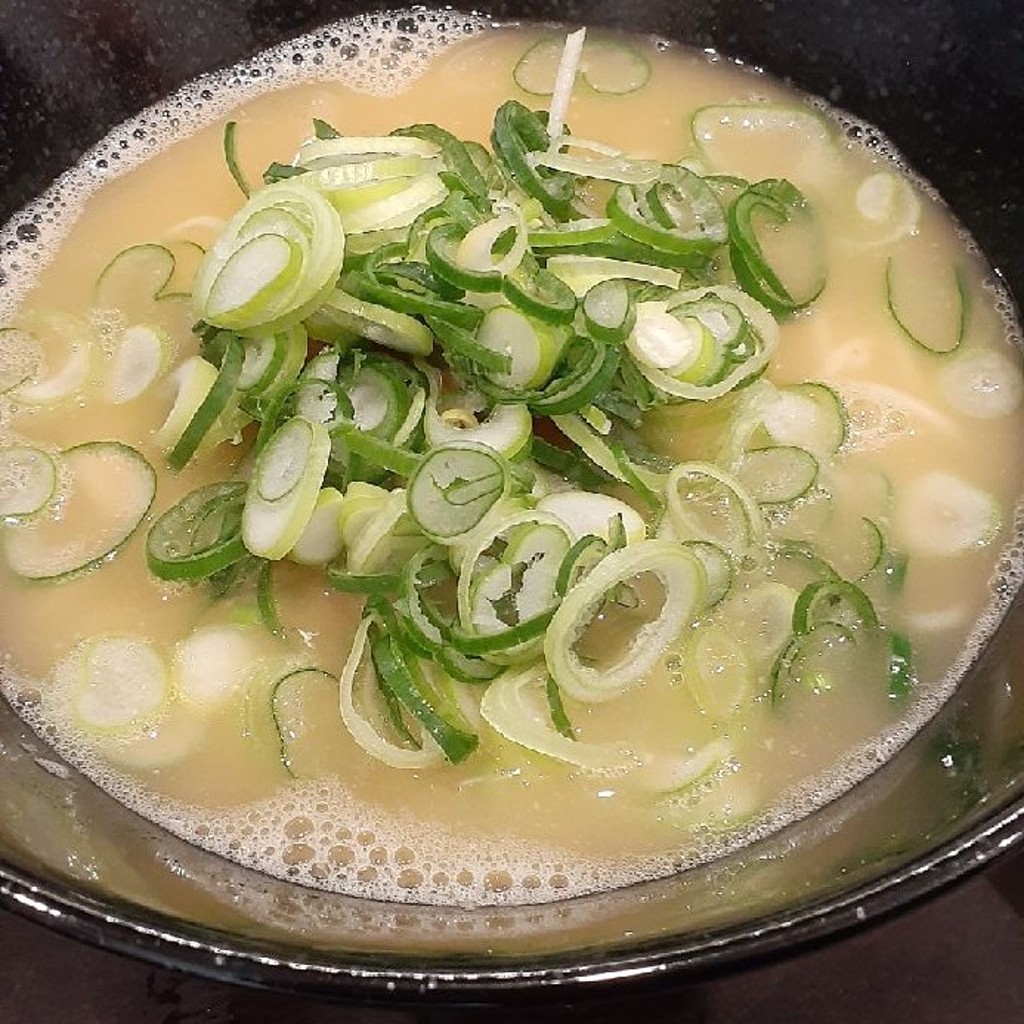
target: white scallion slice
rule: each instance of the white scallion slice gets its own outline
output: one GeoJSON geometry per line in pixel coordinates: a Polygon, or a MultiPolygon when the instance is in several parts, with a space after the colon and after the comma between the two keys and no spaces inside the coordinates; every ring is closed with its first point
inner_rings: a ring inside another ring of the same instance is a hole
{"type": "Polygon", "coordinates": [[[369,157],[411,157],[426,159],[437,157],[440,153],[439,147],[431,142],[410,136],[390,135],[386,136],[345,136],[327,139],[310,139],[301,145],[296,162],[298,166],[313,169],[326,166],[343,166],[349,162],[360,162],[369,157]]]}
{"type": "Polygon", "coordinates": [[[237,332],[260,328],[273,332],[301,321],[318,306],[337,280],[344,255],[345,231],[339,214],[325,197],[310,186],[288,178],[257,190],[226,226],[197,269],[192,294],[196,313],[208,322],[237,332]]]}
{"type": "Polygon", "coordinates": [[[26,517],[40,511],[50,502],[56,492],[58,479],[57,465],[50,454],[41,449],[26,445],[14,445],[0,449],[0,517],[26,517]]]}
{"type": "Polygon", "coordinates": [[[243,508],[242,535],[247,549],[262,558],[277,559],[286,554],[300,538],[315,510],[330,455],[331,439],[325,426],[295,415],[280,426],[258,455],[243,508]]]}
{"type": "Polygon", "coordinates": [[[237,388],[252,395],[269,395],[294,382],[302,370],[308,354],[308,335],[303,325],[295,325],[272,335],[263,335],[245,338],[243,342],[245,349],[243,364],[237,384],[237,388]]]}
{"type": "Polygon", "coordinates": [[[667,371],[638,362],[638,369],[658,390],[676,398],[706,401],[718,398],[761,373],[767,366],[778,344],[779,334],[778,325],[768,310],[739,289],[723,285],[681,292],[672,297],[671,308],[679,308],[699,303],[710,296],[738,309],[753,335],[754,345],[749,355],[735,366],[726,376],[712,384],[705,385],[672,375],[667,371]]]}
{"type": "Polygon", "coordinates": [[[528,154],[528,162],[535,167],[544,167],[582,177],[633,185],[653,185],[658,179],[662,166],[655,161],[632,159],[620,156],[586,157],[558,152],[528,154]]]}
{"type": "Polygon", "coordinates": [[[802,447],[822,459],[835,454],[846,442],[849,431],[849,416],[843,399],[834,388],[817,381],[778,387],[763,379],[751,385],[745,393],[731,431],[730,444],[734,459],[739,459],[746,450],[778,445],[802,447]]]}
{"type": "Polygon", "coordinates": [[[24,381],[8,392],[18,403],[30,405],[51,405],[76,394],[86,385],[95,348],[92,329],[88,323],[79,317],[50,312],[24,316],[17,326],[35,341],[38,360],[36,370],[24,381]]]}
{"type": "MultiPolygon", "coordinates": [[[[734,577],[733,563],[728,552],[718,545],[704,540],[689,539],[680,542],[697,560],[704,570],[705,584],[705,610],[712,608],[721,602],[731,591],[734,577]]],[[[656,535],[661,539],[674,539],[674,532],[669,528],[663,531],[659,529],[656,535]]]]}
{"type": "Polygon", "coordinates": [[[90,640],[78,654],[70,705],[77,723],[89,732],[117,732],[153,718],[166,707],[171,698],[171,685],[168,671],[163,659],[147,641],[138,638],[114,636],[90,640]]]}
{"type": "Polygon", "coordinates": [[[578,490],[564,490],[543,496],[537,505],[538,509],[556,516],[568,527],[574,541],[588,535],[596,536],[607,542],[611,540],[613,525],[616,518],[621,520],[627,544],[646,539],[646,524],[638,512],[624,501],[609,495],[578,490]]]}
{"type": "Polygon", "coordinates": [[[614,478],[624,482],[629,482],[614,452],[602,436],[592,429],[582,417],[574,412],[568,414],[553,416],[552,420],[561,432],[581,450],[594,464],[614,478]]]}
{"type": "Polygon", "coordinates": [[[582,298],[594,285],[607,280],[619,278],[646,282],[675,289],[679,287],[681,276],[678,271],[646,264],[597,256],[555,255],[548,260],[547,269],[571,288],[577,298],[582,298]]]}
{"type": "Polygon", "coordinates": [[[176,389],[173,403],[164,422],[155,434],[154,441],[162,448],[169,450],[173,449],[217,380],[218,368],[200,356],[194,355],[185,360],[170,376],[169,381],[176,389]]]}
{"type": "Polygon", "coordinates": [[[324,157],[314,162],[319,165],[311,170],[313,179],[318,189],[326,194],[356,188],[377,182],[414,177],[425,171],[435,169],[426,159],[417,155],[399,156],[369,156],[365,159],[354,159],[341,163],[323,163],[324,157]]]}
{"type": "Polygon", "coordinates": [[[480,273],[490,272],[508,274],[519,266],[527,250],[527,232],[522,212],[516,206],[513,210],[502,212],[497,216],[470,229],[459,243],[455,253],[455,262],[461,268],[480,273]],[[514,232],[514,241],[504,254],[499,256],[495,254],[495,246],[499,239],[503,239],[510,232],[514,232]]]}
{"type": "Polygon", "coordinates": [[[877,246],[891,244],[911,234],[917,229],[921,212],[921,203],[913,187],[903,176],[888,170],[871,172],[859,182],[853,197],[853,205],[856,211],[856,221],[851,227],[841,231],[844,239],[863,246],[877,246]]]}
{"type": "Polygon", "coordinates": [[[991,419],[1008,415],[1018,409],[1024,397],[1024,380],[1019,359],[994,349],[982,348],[959,352],[942,366],[939,372],[940,387],[945,398],[962,413],[977,419],[991,419]]]}
{"type": "Polygon", "coordinates": [[[418,216],[439,203],[447,196],[447,188],[436,173],[423,173],[412,179],[394,179],[405,183],[405,187],[395,193],[341,213],[341,218],[346,232],[354,234],[409,227],[418,216]]]}
{"type": "Polygon", "coordinates": [[[307,326],[313,336],[331,341],[339,331],[347,335],[364,337],[387,348],[415,355],[429,355],[433,347],[433,336],[425,325],[409,315],[391,310],[381,305],[357,299],[338,289],[334,289],[307,322],[307,326]]]}
{"type": "Polygon", "coordinates": [[[288,554],[289,559],[302,564],[322,565],[332,561],[340,555],[344,547],[340,522],[344,496],[334,487],[321,488],[312,514],[302,533],[288,554]]]}
{"type": "Polygon", "coordinates": [[[466,410],[461,415],[438,411],[442,375],[432,367],[425,368],[430,389],[430,398],[426,403],[422,422],[427,444],[432,448],[460,441],[466,441],[486,445],[507,458],[512,459],[521,452],[532,438],[532,417],[526,405],[513,403],[496,405],[482,422],[478,422],[475,415],[466,410]]]}
{"type": "Polygon", "coordinates": [[[509,670],[490,683],[481,701],[480,712],[484,720],[505,739],[534,752],[596,773],[622,773],[636,764],[623,743],[593,743],[572,739],[558,732],[553,724],[545,691],[547,675],[542,666],[534,665],[522,670],[509,670]]]}
{"type": "Polygon", "coordinates": [[[950,265],[950,255],[937,248],[922,249],[911,241],[897,247],[886,263],[884,281],[888,307],[892,318],[900,333],[916,345],[929,352],[944,356],[959,349],[966,336],[970,310],[969,291],[963,268],[958,265],[950,265]]]}
{"type": "Polygon", "coordinates": [[[700,382],[714,365],[716,348],[714,335],[699,318],[691,316],[678,317],[667,311],[663,303],[647,302],[637,304],[635,326],[626,339],[626,346],[638,364],[664,371],[670,376],[700,382]]]}
{"type": "Polygon", "coordinates": [[[962,478],[943,471],[931,471],[915,478],[896,494],[895,521],[903,549],[912,554],[951,556],[986,546],[994,540],[1002,526],[1002,514],[998,500],[993,495],[962,478]]]}
{"type": "Polygon", "coordinates": [[[161,374],[169,361],[172,349],[171,340],[162,328],[147,324],[136,324],[129,327],[122,333],[113,356],[104,386],[107,399],[114,404],[122,404],[133,400],[148,390],[161,374]]]}
{"type": "Polygon", "coordinates": [[[217,710],[242,691],[253,676],[254,666],[258,664],[260,652],[251,628],[232,625],[209,625],[197,629],[178,644],[173,655],[173,669],[176,691],[180,699],[194,708],[205,711],[217,710]]]}
{"type": "Polygon", "coordinates": [[[20,577],[36,580],[58,580],[93,568],[114,555],[135,531],[151,506],[156,491],[156,475],[148,461],[135,449],[116,441],[97,441],[66,449],[61,455],[63,485],[60,491],[60,517],[37,517],[27,522],[7,527],[4,538],[5,553],[9,566],[20,577]]]}
{"type": "Polygon", "coordinates": [[[636,686],[703,605],[704,574],[699,563],[684,547],[669,541],[645,540],[609,554],[579,583],[568,593],[552,619],[544,639],[544,653],[549,671],[561,689],[569,696],[587,703],[609,700],[636,686]],[[611,592],[634,579],[648,575],[657,578],[664,592],[658,612],[637,631],[623,653],[610,665],[598,667],[586,664],[576,651],[576,645],[611,592]]]}
{"type": "Polygon", "coordinates": [[[686,646],[684,658],[686,684],[701,709],[719,719],[726,719],[745,707],[752,699],[755,693],[756,674],[748,659],[745,647],[727,623],[713,622],[703,626],[695,632],[686,646]]]}
{"type": "Polygon", "coordinates": [[[342,531],[347,553],[347,567],[351,573],[366,574],[398,571],[412,554],[428,542],[409,515],[405,489],[397,488],[389,492],[385,491],[379,499],[357,488],[354,481],[345,492],[345,506],[342,511],[342,531]]]}
{"type": "Polygon", "coordinates": [[[768,670],[791,635],[793,611],[798,595],[796,589],[779,582],[770,580],[733,593],[719,611],[719,621],[725,624],[736,643],[742,643],[747,653],[748,659],[762,675],[768,670]]]}
{"type": "Polygon", "coordinates": [[[565,340],[565,332],[527,316],[511,306],[499,305],[487,311],[477,331],[476,339],[483,347],[511,357],[511,370],[506,373],[497,372],[491,374],[492,379],[501,386],[514,390],[523,390],[537,387],[548,380],[561,353],[565,340]]]}
{"type": "Polygon", "coordinates": [[[572,542],[568,529],[557,517],[536,508],[489,517],[465,539],[459,558],[457,596],[459,618],[464,628],[471,633],[499,635],[550,608],[555,599],[555,589],[559,567],[572,542]],[[508,604],[514,612],[516,624],[498,616],[497,605],[508,604]],[[498,540],[504,542],[505,546],[498,561],[486,554],[498,540]],[[523,570],[516,587],[514,570],[517,565],[523,570]]]}

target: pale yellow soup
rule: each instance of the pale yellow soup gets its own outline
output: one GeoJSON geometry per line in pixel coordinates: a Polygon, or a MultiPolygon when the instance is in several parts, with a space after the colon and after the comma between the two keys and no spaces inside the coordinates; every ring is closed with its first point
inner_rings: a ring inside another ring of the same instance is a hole
{"type": "MultiPolygon", "coordinates": [[[[171,388],[159,383],[134,401],[114,406],[103,388],[110,352],[122,328],[137,319],[161,323],[173,339],[172,367],[197,351],[185,300],[96,316],[92,301],[99,273],[118,252],[140,242],[209,245],[242,199],[223,162],[222,121],[237,120],[239,161],[250,182],[273,160],[288,162],[318,117],[350,135],[376,135],[416,122],[435,122],[462,137],[487,142],[494,110],[510,96],[543,107],[513,82],[513,67],[538,35],[533,29],[491,30],[469,21],[469,38],[434,44],[426,68],[392,44],[396,64],[383,94],[308,40],[277,56],[281,89],[233,85],[231,74],[172,108],[180,124],[159,130],[146,118],[122,128],[129,173],[95,173],[95,160],[60,186],[73,207],[72,225],[31,283],[20,312],[57,310],[86,318],[99,342],[88,378],[72,399],[31,405],[3,396],[0,444],[28,444],[55,452],[92,440],[120,439],[138,449],[158,471],[156,499],[145,521],[118,554],[87,574],[62,582],[25,582],[7,570],[0,584],[0,635],[6,696],[54,746],[127,804],[195,843],[276,875],[344,892],[420,903],[529,902],[554,899],[669,873],[756,838],[841,792],[894,752],[949,694],[976,646],[993,626],[1019,571],[1012,530],[1021,487],[1021,375],[1006,301],[941,204],[881,154],[846,140],[849,123],[836,120],[826,142],[798,126],[695,141],[691,115],[707,105],[759,103],[822,112],[762,75],[659,42],[632,40],[651,68],[647,84],[622,96],[577,86],[568,109],[572,131],[638,156],[749,178],[788,177],[804,191],[821,225],[828,285],[809,309],[781,323],[781,343],[765,377],[774,386],[823,381],[843,400],[849,429],[826,482],[792,508],[764,512],[770,538],[812,541],[839,566],[855,561],[864,517],[883,524],[892,547],[908,556],[903,586],[866,585],[885,623],[907,636],[914,651],[914,686],[906,699],[892,699],[877,661],[853,662],[836,685],[800,686],[773,703],[764,651],[788,626],[771,602],[772,588],[791,585],[775,563],[739,574],[729,602],[753,595],[747,615],[710,610],[664,651],[642,685],[609,702],[565,705],[581,742],[622,741],[652,753],[642,771],[605,774],[580,769],[512,744],[480,721],[480,748],[462,764],[401,771],[375,761],[348,735],[330,687],[310,692],[287,770],[270,704],[273,683],[291,669],[311,667],[339,676],[361,614],[360,599],[331,590],[320,569],[282,561],[273,576],[285,634],[277,638],[261,624],[252,587],[216,601],[205,586],[163,584],[146,570],[144,541],[151,522],[193,487],[244,469],[250,436],[220,445],[174,474],[155,435],[171,407],[171,388]],[[218,655],[218,671],[237,671],[238,681],[223,700],[206,702],[178,686],[158,710],[127,729],[82,729],[72,709],[77,658],[93,637],[131,637],[150,643],[174,672],[181,645],[215,626],[234,646],[218,655]],[[932,473],[985,496],[994,511],[992,527],[952,552],[942,548],[957,512],[932,501],[923,516],[908,495],[932,473]],[[922,336],[943,335],[956,317],[955,267],[961,267],[969,311],[963,343],[945,356],[917,346],[895,322],[884,284],[890,259],[903,317],[922,336]],[[723,624],[695,671],[694,637],[719,615],[723,624]]],[[[713,459],[722,440],[723,412],[692,402],[650,413],[642,433],[653,448],[675,459],[713,459]]],[[[376,27],[386,44],[405,37],[399,29],[376,27]]]]}

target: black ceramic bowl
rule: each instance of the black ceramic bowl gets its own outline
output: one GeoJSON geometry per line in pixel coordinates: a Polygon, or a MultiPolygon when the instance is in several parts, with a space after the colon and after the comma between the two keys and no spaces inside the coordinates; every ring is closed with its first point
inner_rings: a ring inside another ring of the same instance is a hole
{"type": "MultiPolygon", "coordinates": [[[[573,995],[731,966],[804,946],[891,912],[984,864],[1024,835],[1024,705],[1022,604],[1019,600],[953,700],[899,755],[843,797],[772,838],[729,858],[663,881],[539,908],[460,910],[395,906],[319,894],[260,876],[190,847],[131,814],[50,755],[5,706],[0,707],[0,904],[88,942],[235,981],[344,998],[487,1002],[572,985],[573,995]]],[[[735,56],[790,80],[879,126],[950,204],[1018,296],[1024,295],[1024,156],[1012,140],[1024,114],[1024,7],[1012,0],[923,0],[916,4],[839,0],[566,0],[562,3],[498,0],[488,11],[497,19],[567,20],[653,33],[735,56]]],[[[321,0],[5,0],[0,6],[0,222],[15,212],[116,123],[199,73],[234,62],[270,44],[371,5],[321,0]]],[[[18,253],[0,252],[0,287],[4,271],[18,253]]]]}

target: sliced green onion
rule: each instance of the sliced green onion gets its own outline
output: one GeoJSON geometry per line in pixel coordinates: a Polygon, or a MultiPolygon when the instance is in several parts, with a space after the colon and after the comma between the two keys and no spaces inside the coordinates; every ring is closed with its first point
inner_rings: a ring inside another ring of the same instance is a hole
{"type": "Polygon", "coordinates": [[[448,709],[430,685],[415,659],[406,654],[396,637],[372,630],[370,638],[371,657],[380,681],[421,725],[426,733],[430,735],[450,763],[458,763],[470,755],[478,744],[478,738],[448,709]]]}
{"type": "Polygon", "coordinates": [[[565,524],[576,542],[589,534],[595,536],[610,544],[616,524],[622,529],[622,539],[626,545],[646,538],[646,524],[638,512],[624,501],[610,495],[579,490],[561,490],[545,496],[537,504],[537,508],[555,516],[565,524]]]}
{"type": "Polygon", "coordinates": [[[191,492],[160,516],[149,530],[146,544],[147,562],[153,574],[164,580],[196,580],[210,577],[236,562],[247,553],[241,535],[242,508],[247,485],[241,481],[228,481],[206,485],[191,492]]]}
{"type": "Polygon", "coordinates": [[[529,317],[509,306],[496,306],[486,313],[476,334],[477,344],[511,360],[507,372],[492,373],[492,378],[497,384],[515,391],[536,388],[549,380],[566,341],[564,330],[529,317]]]}
{"type": "Polygon", "coordinates": [[[725,214],[713,189],[698,175],[679,165],[663,167],[658,181],[652,185],[620,185],[609,200],[606,213],[613,225],[623,234],[646,246],[665,251],[685,254],[707,251],[724,243],[727,237],[725,214]]]}
{"type": "Polygon", "coordinates": [[[624,279],[613,278],[599,282],[588,289],[583,297],[582,310],[588,333],[597,340],[609,344],[617,344],[625,340],[633,329],[636,319],[636,306],[624,279]]]}
{"type": "Polygon", "coordinates": [[[862,589],[847,581],[827,579],[809,583],[800,593],[793,608],[792,629],[797,634],[808,633],[824,623],[837,625],[851,631],[859,629],[873,630],[879,627],[879,621],[872,603],[862,589]]]}
{"type": "Polygon", "coordinates": [[[273,683],[270,692],[270,712],[279,741],[281,763],[292,778],[314,777],[317,773],[316,734],[325,722],[337,721],[341,725],[337,710],[339,680],[320,668],[299,668],[287,673],[273,683]]]}
{"type": "Polygon", "coordinates": [[[276,559],[286,554],[300,538],[315,510],[330,452],[330,438],[325,426],[297,416],[286,421],[276,432],[257,457],[252,479],[247,489],[242,520],[242,535],[246,548],[254,554],[264,558],[276,559]]]}
{"type": "Polygon", "coordinates": [[[258,190],[228,224],[199,266],[193,288],[193,301],[199,317],[212,324],[234,330],[265,329],[274,331],[304,319],[320,304],[330,290],[340,270],[344,254],[345,233],[339,215],[323,195],[297,180],[281,181],[258,190]]]}
{"type": "Polygon", "coordinates": [[[256,588],[257,606],[261,620],[269,632],[279,637],[284,637],[286,632],[280,616],[273,587],[273,561],[263,560],[258,569],[256,588]]]}
{"type": "Polygon", "coordinates": [[[573,216],[574,178],[561,172],[532,167],[526,155],[531,152],[547,150],[550,140],[545,116],[534,113],[517,101],[509,100],[499,107],[494,119],[491,140],[495,156],[505,171],[528,196],[538,200],[551,215],[563,221],[573,216]]]}
{"type": "Polygon", "coordinates": [[[553,617],[544,639],[544,653],[548,670],[562,691],[575,699],[589,703],[609,700],[636,686],[703,604],[703,571],[693,555],[675,543],[657,540],[643,540],[609,554],[567,594],[553,617]],[[626,651],[610,665],[597,668],[585,663],[575,649],[576,644],[612,591],[634,579],[647,574],[657,578],[665,592],[661,605],[651,620],[637,630],[626,651]]]}
{"type": "MultiPolygon", "coordinates": [[[[651,71],[648,61],[633,45],[621,39],[596,37],[591,34],[583,44],[579,67],[579,77],[597,93],[619,95],[633,92],[643,87],[649,79],[651,71]]],[[[562,37],[545,36],[532,45],[520,59],[513,70],[513,79],[520,88],[533,95],[546,96],[553,93],[556,73],[563,47],[562,37]]]]}
{"type": "Polygon", "coordinates": [[[762,505],[778,506],[791,504],[809,493],[817,482],[820,469],[818,461],[811,452],[796,446],[777,445],[748,451],[735,469],[736,477],[747,489],[756,502],[762,505]]]}
{"type": "Polygon", "coordinates": [[[492,448],[473,442],[454,442],[433,449],[424,457],[409,480],[407,494],[409,514],[427,536],[440,542],[464,535],[480,523],[493,506],[508,493],[510,480],[503,460],[492,448]]]}
{"type": "Polygon", "coordinates": [[[237,122],[230,120],[225,122],[223,134],[223,148],[226,165],[231,176],[244,196],[248,198],[251,193],[250,187],[240,167],[237,156],[237,122]]]}
{"type": "Polygon", "coordinates": [[[501,292],[509,303],[525,314],[550,324],[565,325],[572,323],[577,307],[576,297],[570,288],[553,273],[536,265],[532,257],[527,257],[516,270],[505,275],[502,279],[501,292]]]}
{"type": "Polygon", "coordinates": [[[395,728],[389,716],[381,711],[379,706],[383,701],[377,683],[376,672],[370,656],[368,635],[373,620],[368,617],[363,619],[356,631],[351,649],[341,674],[339,687],[341,716],[354,741],[370,756],[392,767],[408,769],[421,769],[437,764],[444,758],[441,749],[426,736],[419,744],[410,742],[408,731],[395,728]]]}
{"type": "Polygon", "coordinates": [[[108,636],[90,640],[76,655],[76,671],[71,693],[71,707],[77,724],[91,733],[118,733],[157,721],[166,710],[172,698],[172,689],[167,665],[149,642],[142,639],[128,636],[108,636]]]}
{"type": "Polygon", "coordinates": [[[360,574],[345,571],[333,565],[328,565],[326,571],[327,579],[333,589],[343,593],[371,596],[386,597],[394,594],[400,586],[400,576],[394,573],[382,573],[360,574]]]}
{"type": "Polygon", "coordinates": [[[543,667],[532,666],[526,669],[506,672],[488,686],[480,705],[481,714],[488,725],[508,740],[536,753],[597,773],[620,772],[634,765],[625,744],[615,743],[598,744],[578,741],[566,735],[553,723],[546,694],[547,677],[543,667]]]}
{"type": "MultiPolygon", "coordinates": [[[[956,266],[953,273],[955,301],[953,322],[937,333],[939,337],[925,337],[921,330],[912,326],[908,313],[899,311],[894,264],[894,257],[890,256],[886,261],[885,276],[886,302],[893,319],[900,331],[916,345],[932,353],[945,354],[955,351],[962,345],[966,332],[970,309],[968,288],[963,267],[956,266]]],[[[930,286],[930,299],[934,306],[934,286],[930,286]]]]}
{"type": "Polygon", "coordinates": [[[604,281],[617,278],[646,282],[671,288],[679,288],[680,276],[678,272],[658,266],[634,261],[611,259],[599,256],[575,255],[559,255],[550,257],[547,264],[547,269],[571,288],[578,298],[583,298],[591,288],[604,281]]]}
{"type": "Polygon", "coordinates": [[[762,547],[764,535],[764,520],[758,505],[737,478],[713,464],[704,462],[679,463],[671,472],[666,482],[667,518],[677,539],[706,541],[722,548],[736,561],[756,558],[762,547]]]}
{"type": "Polygon", "coordinates": [[[317,327],[327,319],[333,327],[373,341],[387,348],[415,355],[428,355],[434,346],[431,333],[422,323],[410,316],[392,310],[378,304],[357,299],[339,289],[333,289],[325,299],[307,325],[313,334],[330,339],[325,333],[318,334],[317,327]]]}
{"type": "Polygon", "coordinates": [[[943,557],[953,556],[984,547],[994,540],[1002,526],[1002,513],[995,496],[957,475],[939,471],[931,471],[911,479],[896,496],[896,521],[903,546],[911,553],[943,557]]]}
{"type": "Polygon", "coordinates": [[[134,400],[150,388],[166,368],[173,346],[170,338],[162,328],[146,324],[136,324],[125,329],[119,339],[110,364],[109,375],[104,386],[107,397],[114,404],[123,404],[134,400]]]}
{"type": "Polygon", "coordinates": [[[26,445],[13,445],[0,449],[0,517],[22,518],[33,515],[47,506],[56,494],[58,482],[58,469],[54,458],[42,449],[26,445]]]}
{"type": "Polygon", "coordinates": [[[223,419],[231,401],[236,395],[236,387],[242,368],[244,356],[241,344],[237,338],[232,338],[227,347],[218,373],[167,456],[168,465],[175,470],[181,470],[196,453],[203,442],[208,438],[216,424],[223,419]]]}
{"type": "Polygon", "coordinates": [[[455,419],[438,411],[437,404],[440,398],[441,374],[427,367],[431,398],[426,405],[423,421],[424,432],[427,444],[430,448],[461,441],[483,444],[509,459],[517,457],[532,441],[532,418],[526,406],[520,403],[495,405],[483,421],[479,423],[475,415],[469,414],[455,419]]]}
{"type": "Polygon", "coordinates": [[[476,165],[466,144],[448,131],[433,124],[417,124],[396,130],[393,135],[417,138],[438,147],[443,161],[449,174],[454,175],[462,189],[468,193],[483,197],[487,196],[489,189],[488,183],[476,165]]]}
{"type": "Polygon", "coordinates": [[[13,572],[24,579],[62,581],[98,568],[111,559],[133,535],[147,514],[156,493],[156,474],[149,462],[135,449],[116,441],[95,441],[73,446],[60,454],[63,481],[58,493],[63,515],[59,518],[36,516],[3,527],[2,543],[7,562],[13,572]]]}
{"type": "Polygon", "coordinates": [[[769,179],[753,184],[737,198],[729,209],[729,255],[734,272],[741,287],[776,316],[787,316],[811,304],[824,288],[826,280],[822,262],[822,248],[811,209],[802,193],[787,180],[769,179]],[[784,231],[797,234],[799,244],[790,242],[788,247],[799,250],[801,260],[811,265],[800,268],[800,276],[795,283],[787,285],[764,251],[756,220],[766,221],[776,234],[784,231]]]}
{"type": "Polygon", "coordinates": [[[726,286],[713,286],[674,294],[668,301],[666,309],[673,309],[693,305],[695,314],[714,335],[720,328],[723,333],[715,340],[722,346],[734,339],[732,321],[727,306],[739,310],[745,326],[735,338],[741,345],[729,354],[731,361],[725,362],[725,375],[713,377],[706,384],[674,377],[663,369],[637,362],[637,368],[655,389],[672,399],[707,401],[721,397],[764,371],[778,344],[779,332],[777,323],[765,308],[740,290],[726,286]]]}

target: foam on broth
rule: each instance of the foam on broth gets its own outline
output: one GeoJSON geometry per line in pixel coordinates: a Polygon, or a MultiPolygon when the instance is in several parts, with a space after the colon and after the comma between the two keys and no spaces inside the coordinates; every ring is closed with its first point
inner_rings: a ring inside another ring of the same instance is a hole
{"type": "MultiPolygon", "coordinates": [[[[140,633],[168,648],[201,628],[234,627],[256,663],[298,667],[310,660],[337,674],[358,616],[358,604],[296,569],[284,571],[282,610],[299,639],[284,653],[273,639],[185,588],[164,585],[146,575],[139,536],[100,572],[73,584],[8,591],[0,641],[6,661],[4,692],[32,727],[118,799],[190,841],[265,872],[309,885],[388,900],[445,904],[542,902],[664,875],[750,842],[836,797],[893,754],[940,706],[990,634],[1021,578],[1024,548],[1016,507],[1023,467],[1011,444],[1024,422],[1017,401],[1005,415],[961,416],[933,398],[936,384],[911,347],[894,344],[883,298],[869,310],[861,303],[882,256],[849,257],[858,240],[838,240],[854,215],[808,171],[801,186],[832,222],[830,287],[812,314],[788,323],[772,380],[824,379],[841,391],[850,409],[853,447],[895,478],[909,463],[932,462],[998,489],[1006,515],[998,561],[991,547],[961,556],[955,571],[922,569],[910,577],[901,615],[915,639],[929,637],[919,670],[924,683],[896,722],[884,692],[832,691],[825,713],[810,697],[761,731],[735,724],[735,752],[724,765],[736,778],[718,804],[642,801],[621,778],[578,776],[567,787],[541,759],[493,751],[489,762],[408,775],[370,764],[340,731],[321,765],[325,777],[300,781],[283,779],[261,702],[268,680],[257,671],[241,695],[212,717],[186,713],[135,743],[104,748],[77,729],[67,710],[72,657],[90,635],[140,633]]],[[[493,110],[513,89],[507,75],[528,38],[515,32],[489,33],[482,19],[419,13],[372,16],[313,34],[184,90],[115,131],[5,229],[0,323],[24,303],[87,311],[98,271],[125,245],[156,239],[188,238],[206,245],[240,200],[223,168],[219,124],[237,105],[243,161],[253,176],[308,134],[310,117],[321,117],[354,134],[382,133],[403,124],[436,120],[460,136],[485,140],[493,110]]],[[[685,110],[729,100],[792,100],[784,88],[732,65],[656,43],[649,55],[655,74],[643,98],[576,93],[569,118],[580,135],[609,141],[636,155],[676,160],[687,143],[685,110]]],[[[3,403],[3,443],[30,435],[62,448],[97,436],[91,405],[15,414],[3,403]]],[[[974,338],[1009,354],[1019,342],[1009,300],[977,258],[971,265],[974,338]]],[[[664,745],[684,720],[677,711],[679,651],[672,648],[661,661],[644,693],[618,701],[622,715],[649,715],[664,745]]],[[[871,129],[845,116],[839,119],[851,141],[848,166],[826,180],[843,186],[899,157],[871,129]]],[[[110,411],[103,434],[133,438],[155,464],[162,459],[150,440],[165,410],[157,403],[110,411]]],[[[224,467],[216,459],[161,478],[157,512],[224,467]]],[[[926,201],[919,234],[938,249],[967,245],[933,197],[926,201]]],[[[693,429],[685,410],[658,418],[662,446],[683,458],[693,429]]],[[[690,756],[721,737],[721,727],[695,718],[679,747],[690,756]]],[[[580,711],[588,738],[608,738],[608,718],[580,711]]],[[[93,323],[109,344],[121,324],[93,323]]],[[[3,372],[16,374],[17,352],[3,372]]]]}

